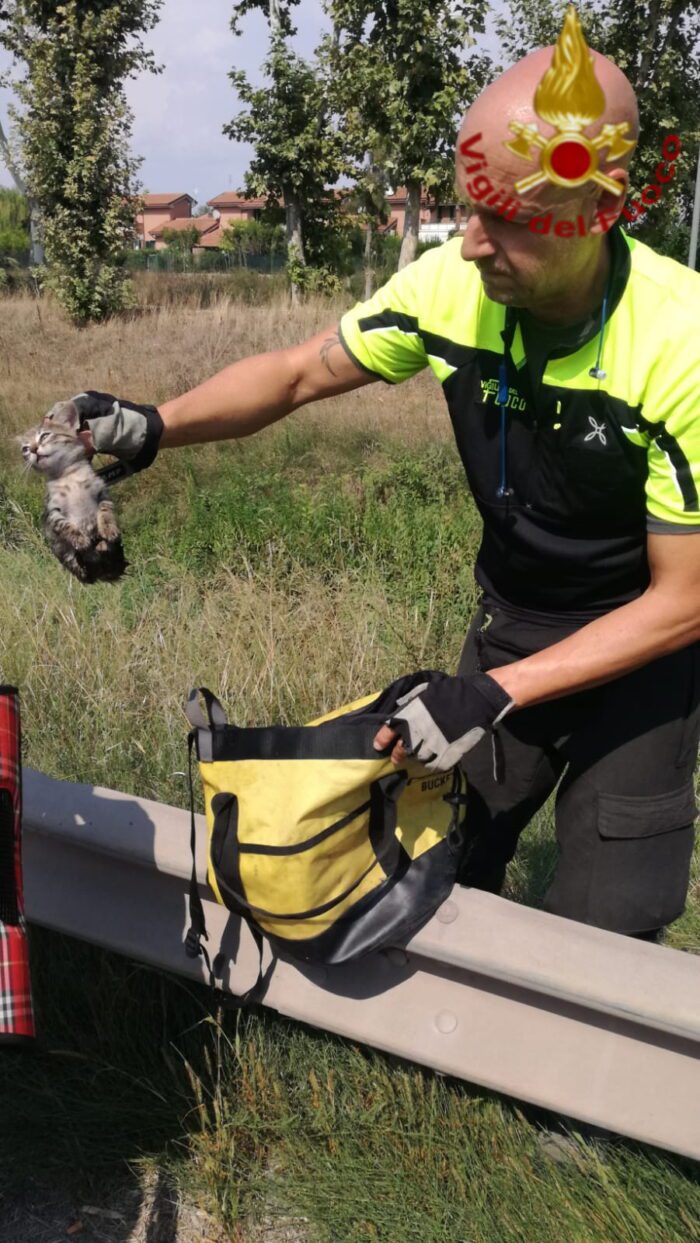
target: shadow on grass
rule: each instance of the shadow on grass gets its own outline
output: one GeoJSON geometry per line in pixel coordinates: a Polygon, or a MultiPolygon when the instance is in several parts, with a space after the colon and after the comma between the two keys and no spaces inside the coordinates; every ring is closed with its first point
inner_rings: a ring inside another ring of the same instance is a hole
{"type": "Polygon", "coordinates": [[[0,1114],[0,1241],[24,1243],[29,1234],[12,1233],[13,1216],[32,1221],[31,1243],[50,1243],[81,1217],[81,1205],[96,1205],[105,1218],[83,1219],[80,1240],[128,1238],[138,1222],[144,1243],[172,1243],[179,1238],[177,1202],[169,1192],[164,1165],[182,1150],[194,1114],[203,1108],[202,1085],[209,1077],[210,1030],[203,992],[118,956],[60,935],[31,929],[32,970],[39,1037],[36,1046],[3,1051],[0,1068],[3,1108],[0,1114]],[[153,1183],[144,1221],[143,1186],[148,1173],[153,1183]],[[41,1204],[53,1220],[43,1222],[34,1205],[41,1204]],[[117,1194],[118,1215],[109,1209],[117,1194]],[[61,1214],[69,1215],[56,1233],[61,1214]]]}

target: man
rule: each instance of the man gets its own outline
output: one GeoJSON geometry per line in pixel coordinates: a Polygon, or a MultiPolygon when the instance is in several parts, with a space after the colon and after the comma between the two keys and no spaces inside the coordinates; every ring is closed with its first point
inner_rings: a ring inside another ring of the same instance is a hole
{"type": "Polygon", "coordinates": [[[682,911],[687,890],[695,813],[693,778],[700,722],[700,532],[700,422],[697,412],[700,277],[626,238],[617,225],[628,183],[627,163],[637,130],[637,106],[630,85],[614,64],[595,54],[592,64],[606,104],[588,137],[610,124],[633,138],[600,152],[599,179],[540,185],[516,196],[515,183],[533,170],[540,148],[524,163],[509,125],[539,126],[532,99],[552,61],[552,49],[542,49],[517,64],[486,89],[466,115],[458,140],[457,179],[472,211],[463,237],[425,254],[332,328],[298,346],[241,361],[157,410],[90,393],[80,398],[88,442],[144,468],[161,448],[248,435],[303,405],[377,381],[401,382],[429,364],[443,385],[461,456],[485,529],[475,571],[484,599],[470,630],[456,677],[445,677],[409,701],[376,736],[398,764],[409,750],[435,770],[462,759],[469,785],[468,837],[461,882],[498,892],[522,830],[556,786],[559,860],[544,906],[552,912],[623,933],[652,938],[682,911]],[[556,224],[582,220],[574,232],[556,224]]]}

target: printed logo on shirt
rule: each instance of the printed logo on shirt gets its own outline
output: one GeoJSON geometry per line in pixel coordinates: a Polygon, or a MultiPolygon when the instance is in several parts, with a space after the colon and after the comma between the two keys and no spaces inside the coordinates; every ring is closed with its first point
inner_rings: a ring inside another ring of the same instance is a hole
{"type": "MultiPolygon", "coordinates": [[[[482,403],[485,405],[492,404],[496,404],[499,385],[497,377],[486,380],[482,379],[480,382],[482,393],[482,403]]],[[[506,408],[514,410],[524,411],[527,404],[525,398],[521,396],[517,389],[509,386],[508,393],[508,399],[505,404],[506,408]]]]}
{"type": "Polygon", "coordinates": [[[603,446],[607,446],[607,438],[605,434],[607,425],[603,422],[599,424],[593,416],[589,416],[588,421],[593,429],[584,436],[584,443],[599,440],[603,446]]]}

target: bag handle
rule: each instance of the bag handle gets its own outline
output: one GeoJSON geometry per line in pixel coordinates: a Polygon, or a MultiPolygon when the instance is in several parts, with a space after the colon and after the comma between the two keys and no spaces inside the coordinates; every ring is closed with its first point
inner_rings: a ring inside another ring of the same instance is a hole
{"type": "Polygon", "coordinates": [[[375,858],[367,869],[344,891],[326,903],[304,911],[290,914],[277,913],[251,904],[242,894],[225,885],[226,890],[242,908],[254,917],[283,922],[300,922],[329,912],[350,896],[381,860],[375,858]]]}
{"type": "Polygon", "coordinates": [[[401,846],[395,835],[397,818],[397,801],[407,782],[407,772],[400,771],[373,783],[371,791],[370,814],[370,841],[376,855],[369,866],[349,887],[329,901],[313,908],[291,914],[278,913],[254,905],[241,893],[226,884],[227,891],[239,905],[253,916],[282,922],[300,922],[329,912],[351,895],[378,864],[386,874],[386,881],[393,880],[401,858],[401,846]],[[385,808],[384,823],[377,826],[376,818],[379,812],[379,804],[382,794],[385,808]],[[390,790],[390,796],[387,800],[387,786],[390,790]]]}
{"type": "Polygon", "coordinates": [[[206,687],[192,688],[189,694],[184,709],[186,717],[193,729],[220,728],[229,724],[225,710],[219,699],[206,687]],[[206,718],[203,712],[199,699],[200,695],[204,702],[206,709],[206,718]]]}

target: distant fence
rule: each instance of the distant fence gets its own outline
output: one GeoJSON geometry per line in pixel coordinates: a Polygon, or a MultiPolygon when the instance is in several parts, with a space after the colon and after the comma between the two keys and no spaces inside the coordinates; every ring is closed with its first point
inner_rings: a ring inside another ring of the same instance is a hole
{"type": "Polygon", "coordinates": [[[285,265],[285,254],[279,253],[241,256],[235,253],[217,250],[196,252],[192,254],[182,254],[168,250],[158,251],[141,250],[130,252],[127,258],[127,266],[134,271],[181,273],[204,272],[227,272],[241,268],[263,273],[270,273],[281,270],[285,265]]]}

